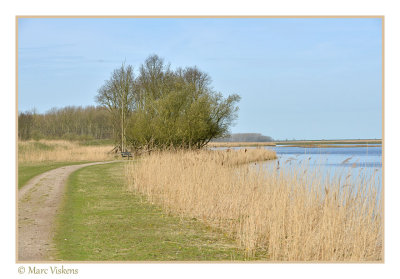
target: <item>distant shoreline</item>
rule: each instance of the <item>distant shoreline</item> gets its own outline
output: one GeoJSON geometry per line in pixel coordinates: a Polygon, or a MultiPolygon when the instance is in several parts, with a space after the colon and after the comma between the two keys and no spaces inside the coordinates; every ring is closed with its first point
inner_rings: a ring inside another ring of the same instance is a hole
{"type": "Polygon", "coordinates": [[[383,145],[379,144],[352,144],[340,145],[322,144],[315,145],[309,144],[304,144],[300,145],[279,145],[277,146],[288,147],[295,147],[314,148],[342,148],[361,147],[380,147],[383,145]]]}
{"type": "Polygon", "coordinates": [[[208,143],[207,147],[246,147],[269,146],[277,146],[296,147],[319,148],[329,148],[352,147],[378,147],[382,146],[382,140],[378,140],[374,139],[372,140],[364,139],[362,140],[315,140],[293,141],[285,141],[263,142],[212,142],[208,143]]]}

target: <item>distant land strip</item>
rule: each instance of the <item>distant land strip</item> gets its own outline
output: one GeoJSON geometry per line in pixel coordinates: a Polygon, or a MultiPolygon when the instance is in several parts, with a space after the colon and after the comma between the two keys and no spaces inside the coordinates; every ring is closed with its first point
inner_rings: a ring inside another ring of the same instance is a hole
{"type": "Polygon", "coordinates": [[[347,139],[345,140],[303,140],[295,141],[297,140],[291,141],[274,141],[275,144],[280,145],[298,145],[311,144],[315,145],[328,144],[361,144],[365,145],[374,144],[382,144],[382,140],[380,139],[356,139],[358,140],[352,139],[347,139]]]}
{"type": "Polygon", "coordinates": [[[316,144],[299,144],[297,145],[284,145],[284,147],[297,147],[316,148],[343,148],[362,147],[381,147],[381,145],[375,144],[352,144],[340,145],[322,144],[314,145],[316,144]]]}
{"type": "Polygon", "coordinates": [[[208,143],[207,147],[245,147],[270,146],[283,145],[287,147],[307,147],[311,148],[332,147],[332,148],[337,147],[380,147],[383,140],[371,139],[349,140],[310,140],[288,141],[281,141],[259,142],[235,142],[231,141],[227,142],[212,142],[208,143]]]}

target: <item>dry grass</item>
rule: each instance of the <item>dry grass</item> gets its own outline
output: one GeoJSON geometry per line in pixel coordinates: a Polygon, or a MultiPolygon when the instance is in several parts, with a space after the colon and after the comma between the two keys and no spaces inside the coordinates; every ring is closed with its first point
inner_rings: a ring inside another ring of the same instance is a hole
{"type": "Polygon", "coordinates": [[[82,161],[99,161],[112,159],[113,155],[108,152],[114,148],[110,145],[104,146],[82,146],[75,142],[60,140],[43,140],[37,141],[32,140],[28,141],[18,141],[18,163],[28,163],[52,161],[56,162],[75,161],[73,162],[82,161]]]}
{"type": "Polygon", "coordinates": [[[207,147],[244,147],[249,146],[247,147],[254,146],[275,146],[277,145],[273,142],[209,142],[207,145],[207,147]]]}
{"type": "MultiPolygon", "coordinates": [[[[203,160],[206,156],[207,160],[211,160],[214,164],[224,166],[235,166],[248,163],[276,159],[276,152],[268,149],[256,148],[258,149],[249,149],[229,150],[231,149],[223,150],[204,150],[200,151],[188,152],[191,154],[195,154],[199,161],[203,160]]],[[[182,154],[182,151],[177,152],[182,154]]]]}
{"type": "Polygon", "coordinates": [[[308,174],[306,169],[284,171],[276,167],[269,168],[257,163],[235,166],[240,162],[248,162],[250,158],[243,160],[238,159],[245,152],[179,151],[173,152],[155,153],[142,158],[139,162],[128,165],[125,170],[129,189],[145,194],[151,202],[161,205],[165,210],[182,216],[196,218],[224,230],[236,238],[239,244],[251,254],[255,252],[264,254],[267,259],[275,261],[382,261],[382,213],[380,199],[371,180],[359,179],[354,181],[350,178],[334,182],[326,179],[319,173],[308,174]]]}

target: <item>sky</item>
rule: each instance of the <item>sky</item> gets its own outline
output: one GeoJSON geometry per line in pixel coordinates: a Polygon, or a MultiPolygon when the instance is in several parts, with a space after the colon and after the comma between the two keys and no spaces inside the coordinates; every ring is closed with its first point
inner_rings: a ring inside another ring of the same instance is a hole
{"type": "Polygon", "coordinates": [[[36,109],[40,114],[54,107],[96,105],[95,98],[97,91],[111,75],[112,71],[124,62],[137,69],[149,55],[157,54],[174,67],[196,66],[211,76],[213,89],[227,96],[234,93],[241,95],[239,116],[231,131],[235,133],[261,133],[278,140],[293,139],[361,139],[382,137],[382,22],[379,18],[164,18],[46,18],[18,18],[18,111],[36,109]]]}

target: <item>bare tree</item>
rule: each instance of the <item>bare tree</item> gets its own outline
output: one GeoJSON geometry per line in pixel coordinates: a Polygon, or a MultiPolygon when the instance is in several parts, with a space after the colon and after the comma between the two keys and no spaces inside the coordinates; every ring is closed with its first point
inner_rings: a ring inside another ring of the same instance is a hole
{"type": "Polygon", "coordinates": [[[114,137],[121,151],[125,151],[126,147],[126,132],[127,120],[131,113],[135,102],[135,95],[134,82],[135,80],[132,66],[122,64],[122,66],[113,72],[110,79],[106,81],[104,85],[98,90],[98,94],[96,97],[96,102],[106,107],[113,116],[114,130],[114,137]]]}

